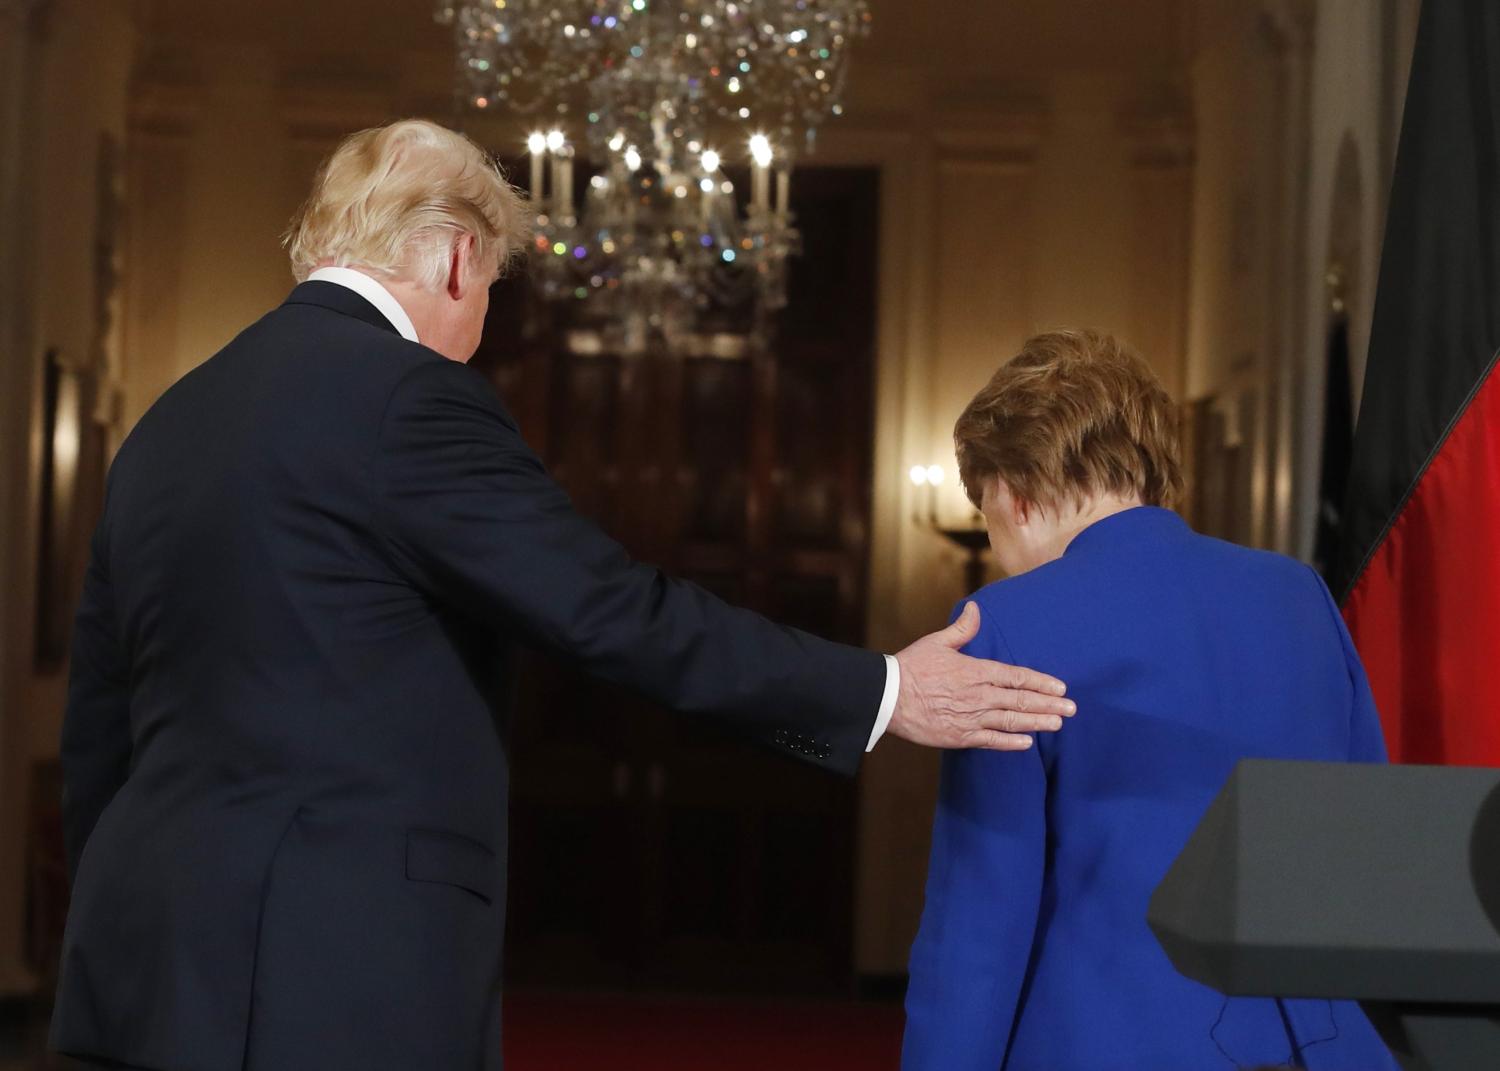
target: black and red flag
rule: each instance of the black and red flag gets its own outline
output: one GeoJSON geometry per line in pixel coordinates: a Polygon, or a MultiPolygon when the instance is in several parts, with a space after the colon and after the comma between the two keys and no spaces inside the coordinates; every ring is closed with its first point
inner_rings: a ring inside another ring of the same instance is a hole
{"type": "Polygon", "coordinates": [[[1370,678],[1393,761],[1500,766],[1500,375],[1495,368],[1500,339],[1500,4],[1492,0],[1428,0],[1423,6],[1408,90],[1383,250],[1365,386],[1356,434],[1341,548],[1332,579],[1370,678]]]}

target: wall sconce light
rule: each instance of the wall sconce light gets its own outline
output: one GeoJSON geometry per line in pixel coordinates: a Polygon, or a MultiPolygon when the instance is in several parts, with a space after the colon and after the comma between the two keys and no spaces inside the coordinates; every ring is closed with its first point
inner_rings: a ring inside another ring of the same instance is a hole
{"type": "Polygon", "coordinates": [[[914,500],[914,520],[922,524],[924,520],[921,507],[924,497],[926,505],[925,523],[936,530],[939,526],[937,511],[937,501],[938,489],[945,481],[945,473],[941,466],[935,465],[924,466],[915,464],[909,471],[909,477],[913,485],[917,490],[914,500]],[[926,493],[921,492],[925,487],[926,493]]]}
{"type": "Polygon", "coordinates": [[[935,465],[912,465],[908,475],[915,490],[913,513],[913,522],[939,534],[969,555],[964,564],[964,577],[967,591],[972,592],[984,585],[985,572],[984,553],[989,547],[988,533],[981,515],[975,510],[968,527],[946,527],[939,521],[938,508],[939,489],[945,481],[946,475],[942,466],[935,465]],[[924,497],[926,509],[922,509],[924,497]]]}

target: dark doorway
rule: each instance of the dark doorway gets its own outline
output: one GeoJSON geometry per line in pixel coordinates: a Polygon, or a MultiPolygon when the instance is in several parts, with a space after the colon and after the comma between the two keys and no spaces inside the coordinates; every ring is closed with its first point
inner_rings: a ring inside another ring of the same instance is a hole
{"type": "MultiPolygon", "coordinates": [[[[778,342],[741,358],[579,354],[568,347],[555,309],[538,309],[522,277],[497,284],[483,345],[473,364],[491,377],[526,434],[577,505],[640,558],[700,583],[728,599],[831,638],[859,643],[863,637],[869,531],[878,174],[872,169],[800,169],[792,206],[804,235],[804,253],[794,264],[778,342]]],[[[729,737],[535,654],[527,654],[512,732],[511,898],[506,983],[623,986],[702,990],[833,990],[848,984],[851,971],[855,794],[853,783],[729,737]]]]}

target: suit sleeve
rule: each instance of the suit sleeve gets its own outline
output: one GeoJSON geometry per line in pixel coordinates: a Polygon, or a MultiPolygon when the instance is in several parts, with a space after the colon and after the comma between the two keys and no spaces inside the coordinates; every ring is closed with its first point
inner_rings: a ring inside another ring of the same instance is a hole
{"type": "Polygon", "coordinates": [[[396,569],[422,591],[470,616],[521,634],[579,663],[586,671],[632,688],[679,711],[710,716],[792,754],[849,774],[856,769],[871,734],[885,685],[886,666],[879,654],[826,641],[730,606],[700,588],[633,561],[620,546],[575,512],[563,490],[550,478],[485,379],[463,365],[432,361],[408,373],[395,388],[387,406],[372,467],[377,528],[396,569]]]}
{"type": "Polygon", "coordinates": [[[1351,688],[1351,702],[1349,732],[1350,748],[1349,761],[1381,763],[1388,761],[1381,722],[1365,670],[1341,614],[1321,577],[1309,567],[1333,622],[1333,626],[1338,635],[1351,688]]]}
{"type": "MultiPolygon", "coordinates": [[[[911,954],[902,1071],[993,1071],[1004,1063],[1034,943],[1045,870],[1047,777],[1039,745],[1022,752],[957,751],[944,753],[939,803],[935,818],[923,917],[911,954]]],[[[975,646],[982,647],[987,626],[975,646]]]]}
{"type": "Polygon", "coordinates": [[[83,849],[98,819],[128,777],[132,749],[129,714],[129,664],[117,631],[104,537],[103,521],[95,533],[72,638],[69,689],[60,746],[63,781],[63,811],[64,839],[70,875],[76,875],[83,849]]]}

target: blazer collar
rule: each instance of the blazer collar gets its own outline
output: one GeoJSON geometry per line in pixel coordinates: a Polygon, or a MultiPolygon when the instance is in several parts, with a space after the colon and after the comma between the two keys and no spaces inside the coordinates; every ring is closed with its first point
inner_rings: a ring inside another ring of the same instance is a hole
{"type": "Polygon", "coordinates": [[[324,308],[355,318],[400,337],[400,333],[384,314],[365,298],[347,287],[335,283],[312,279],[296,286],[284,303],[288,305],[310,305],[324,308]]]}
{"type": "Polygon", "coordinates": [[[1178,514],[1165,508],[1142,506],[1128,509],[1097,521],[1076,534],[1064,552],[1064,556],[1096,547],[1159,540],[1190,531],[1186,522],[1178,514]]]}

